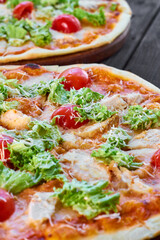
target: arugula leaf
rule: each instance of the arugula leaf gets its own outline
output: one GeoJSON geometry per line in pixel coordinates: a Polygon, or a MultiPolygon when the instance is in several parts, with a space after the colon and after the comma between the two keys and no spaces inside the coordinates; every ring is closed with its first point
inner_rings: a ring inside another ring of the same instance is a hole
{"type": "Polygon", "coordinates": [[[74,107],[74,111],[75,110],[79,112],[81,117],[78,119],[77,120],[81,122],[84,122],[82,121],[89,119],[87,120],[91,120],[97,122],[101,122],[109,118],[117,112],[108,111],[106,106],[103,106],[99,103],[94,103],[92,104],[88,104],[81,107],[74,107]]]}
{"type": "Polygon", "coordinates": [[[138,105],[134,106],[130,106],[126,115],[124,116],[123,117],[124,122],[122,123],[125,124],[130,125],[131,129],[138,130],[138,129],[142,129],[143,130],[148,129],[155,126],[156,125],[160,126],[160,110],[158,109],[151,109],[143,108],[142,106],[138,105]]]}
{"type": "Polygon", "coordinates": [[[44,46],[49,44],[52,40],[52,35],[50,31],[49,30],[51,26],[51,22],[48,22],[47,24],[43,26],[38,26],[37,24],[37,27],[36,27],[30,31],[31,41],[34,42],[35,45],[40,47],[44,47],[44,46]]]}
{"type": "Polygon", "coordinates": [[[70,92],[69,102],[77,105],[83,106],[84,105],[88,105],[86,104],[96,102],[102,99],[103,97],[104,99],[104,95],[101,94],[97,92],[92,91],[91,89],[87,88],[83,87],[85,88],[78,89],[80,90],[71,89],[70,92]]]}
{"type": "Polygon", "coordinates": [[[112,3],[110,7],[110,10],[114,12],[115,11],[116,11],[118,4],[116,3],[112,3]]]}
{"type": "Polygon", "coordinates": [[[66,10],[65,12],[70,14],[73,15],[80,20],[80,21],[85,20],[94,25],[95,26],[101,26],[106,24],[106,20],[105,13],[102,6],[101,8],[100,6],[99,11],[92,13],[85,10],[81,8],[76,8],[72,11],[68,11],[66,10]]]}
{"type": "Polygon", "coordinates": [[[134,157],[129,155],[123,151],[117,148],[116,148],[109,143],[107,143],[102,145],[101,145],[99,149],[97,150],[93,150],[91,155],[92,157],[96,157],[98,160],[102,161],[108,165],[109,165],[112,160],[116,162],[118,165],[119,166],[128,168],[130,170],[134,170],[141,166],[142,164],[143,163],[138,163],[133,161],[134,159],[134,157]]]}
{"type": "Polygon", "coordinates": [[[15,101],[9,102],[2,101],[4,102],[0,102],[0,114],[2,114],[2,113],[7,111],[11,109],[16,109],[18,107],[19,103],[20,102],[15,101]]]}
{"type": "Polygon", "coordinates": [[[108,135],[103,135],[103,137],[107,139],[107,143],[108,143],[115,147],[119,148],[123,148],[127,146],[127,142],[131,139],[131,136],[128,135],[127,131],[126,131],[120,127],[117,128],[113,127],[112,127],[110,131],[106,134],[108,135]]]}
{"type": "MultiPolygon", "coordinates": [[[[13,8],[19,4],[20,3],[25,1],[23,0],[7,0],[7,7],[9,8],[13,8]]],[[[34,2],[32,3],[36,6],[40,4],[41,2],[41,0],[29,0],[27,1],[34,2]]]]}
{"type": "Polygon", "coordinates": [[[106,192],[106,190],[102,190],[108,186],[108,182],[103,180],[100,181],[93,184],[85,182],[85,181],[80,182],[73,178],[72,182],[65,182],[62,189],[54,189],[55,192],[54,192],[53,196],[58,198],[65,207],[72,207],[74,211],[75,210],[79,212],[79,214],[84,215],[87,219],[91,219],[97,216],[98,214],[103,213],[107,213],[107,214],[111,211],[117,211],[116,206],[119,202],[120,195],[121,194],[117,193],[111,195],[111,192],[106,192]]]}
{"type": "Polygon", "coordinates": [[[15,171],[4,166],[2,162],[0,160],[0,187],[5,189],[8,191],[14,193],[12,194],[17,194],[24,190],[24,189],[29,188],[41,182],[41,175],[37,176],[38,175],[33,175],[27,172],[23,171],[15,171]]]}

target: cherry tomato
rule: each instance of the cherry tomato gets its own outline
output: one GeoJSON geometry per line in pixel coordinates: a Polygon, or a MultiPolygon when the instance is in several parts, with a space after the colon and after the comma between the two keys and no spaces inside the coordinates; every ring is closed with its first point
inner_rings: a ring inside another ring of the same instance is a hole
{"type": "Polygon", "coordinates": [[[67,90],[71,90],[69,89],[74,88],[77,90],[81,88],[85,87],[90,83],[90,79],[86,71],[80,68],[76,67],[72,68],[70,68],[64,71],[60,74],[58,78],[64,77],[67,80],[61,83],[64,84],[64,88],[67,90]]]}
{"type": "Polygon", "coordinates": [[[7,148],[8,144],[11,144],[13,142],[13,138],[5,135],[1,135],[0,138],[0,160],[4,161],[4,162],[8,160],[9,160],[10,156],[10,152],[7,148]]]}
{"type": "Polygon", "coordinates": [[[10,218],[10,217],[13,213],[15,210],[15,205],[14,200],[11,194],[9,194],[6,190],[2,189],[0,189],[0,222],[2,222],[10,218]]]}
{"type": "Polygon", "coordinates": [[[64,129],[68,129],[72,128],[75,129],[80,127],[86,123],[88,123],[88,120],[86,120],[82,122],[78,122],[76,121],[79,116],[80,116],[78,112],[79,111],[77,111],[73,109],[76,105],[73,105],[70,104],[62,106],[59,109],[55,110],[51,117],[51,119],[56,116],[57,116],[56,120],[56,124],[57,124],[64,128],[64,129]],[[58,116],[59,114],[59,118],[58,116]]]}
{"type": "Polygon", "coordinates": [[[160,149],[156,151],[153,155],[151,159],[151,165],[152,165],[157,168],[160,169],[160,149]]]}
{"type": "Polygon", "coordinates": [[[0,0],[0,3],[4,3],[8,0],[0,0]]]}
{"type": "Polygon", "coordinates": [[[60,32],[67,33],[73,33],[78,31],[81,30],[81,24],[79,20],[75,17],[71,15],[67,14],[64,14],[60,15],[55,18],[52,23],[52,27],[50,27],[54,30],[56,30],[60,32]]]}
{"type": "Polygon", "coordinates": [[[13,16],[19,20],[22,18],[26,18],[29,17],[34,8],[34,6],[32,2],[28,1],[23,1],[25,2],[22,2],[15,7],[13,11],[13,16]]]}

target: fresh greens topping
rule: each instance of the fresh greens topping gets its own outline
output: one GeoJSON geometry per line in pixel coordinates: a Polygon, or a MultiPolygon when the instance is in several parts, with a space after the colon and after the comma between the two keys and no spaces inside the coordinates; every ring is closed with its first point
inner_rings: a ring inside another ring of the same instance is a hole
{"type": "Polygon", "coordinates": [[[124,122],[122,123],[125,124],[130,125],[131,129],[137,130],[140,129],[145,130],[143,129],[148,129],[155,126],[157,123],[158,127],[160,124],[160,110],[158,109],[151,109],[143,108],[142,106],[138,105],[134,106],[130,106],[126,115],[124,116],[123,117],[124,122]]]}
{"type": "Polygon", "coordinates": [[[114,12],[115,10],[116,12],[117,8],[118,4],[116,3],[112,3],[110,7],[110,10],[114,12]]]}
{"type": "Polygon", "coordinates": [[[134,170],[141,166],[142,164],[143,163],[138,163],[133,161],[134,159],[134,157],[129,155],[123,151],[117,148],[116,148],[109,143],[104,143],[106,144],[101,145],[99,149],[97,150],[93,150],[91,156],[97,158],[97,160],[98,160],[102,161],[108,165],[109,165],[111,161],[115,161],[118,165],[120,167],[125,167],[129,169],[130,170],[134,170]]]}
{"type": "Polygon", "coordinates": [[[29,188],[41,182],[41,175],[33,175],[28,172],[22,171],[15,171],[4,166],[2,162],[0,160],[0,187],[5,189],[8,191],[14,193],[12,194],[17,194],[24,190],[24,189],[29,188]]]}
{"type": "Polygon", "coordinates": [[[100,6],[99,11],[92,13],[80,8],[76,8],[72,11],[65,11],[68,13],[75,16],[77,18],[81,21],[83,20],[87,21],[95,26],[98,26],[105,25],[106,21],[105,13],[102,6],[101,8],[100,6]]]}
{"type": "Polygon", "coordinates": [[[103,189],[108,186],[108,182],[103,180],[100,181],[93,184],[88,183],[84,181],[80,182],[73,178],[72,182],[65,182],[62,189],[55,189],[54,195],[53,196],[58,198],[65,207],[72,207],[74,211],[75,210],[79,212],[79,214],[84,215],[87,219],[91,219],[97,216],[98,214],[103,213],[107,213],[107,214],[111,211],[117,212],[116,206],[119,202],[120,195],[119,193],[111,194],[111,192],[107,192],[107,191],[103,189]]]}
{"type": "Polygon", "coordinates": [[[77,120],[81,122],[84,122],[82,121],[89,119],[87,120],[91,120],[97,122],[101,122],[109,118],[117,112],[108,111],[106,106],[103,106],[99,103],[94,103],[92,104],[88,104],[81,107],[74,107],[74,110],[78,111],[80,115],[80,118],[78,119],[77,120]]]}
{"type": "Polygon", "coordinates": [[[16,101],[8,102],[2,101],[4,102],[0,102],[0,114],[2,114],[2,113],[7,111],[11,109],[15,109],[18,107],[19,103],[16,101]]]}
{"type": "Polygon", "coordinates": [[[1,24],[0,29],[0,38],[2,38],[6,39],[9,43],[10,45],[17,46],[23,45],[26,42],[30,40],[37,46],[42,47],[49,44],[52,40],[52,35],[50,31],[51,23],[52,22],[48,22],[44,25],[41,25],[28,19],[24,20],[25,19],[20,20],[20,21],[12,17],[10,17],[10,18],[6,20],[4,18],[4,22],[1,24]]]}
{"type": "Polygon", "coordinates": [[[103,135],[103,137],[107,139],[107,143],[109,143],[113,146],[119,148],[123,148],[127,146],[127,142],[131,139],[131,136],[128,135],[127,131],[126,131],[120,127],[117,128],[113,127],[112,127],[110,131],[106,134],[108,135],[103,135]]]}
{"type": "MultiPolygon", "coordinates": [[[[23,0],[7,0],[7,7],[12,8],[13,8],[19,4],[20,3],[25,1],[23,0]]],[[[29,0],[27,1],[34,2],[32,3],[36,6],[40,4],[41,0],[29,0]]]]}

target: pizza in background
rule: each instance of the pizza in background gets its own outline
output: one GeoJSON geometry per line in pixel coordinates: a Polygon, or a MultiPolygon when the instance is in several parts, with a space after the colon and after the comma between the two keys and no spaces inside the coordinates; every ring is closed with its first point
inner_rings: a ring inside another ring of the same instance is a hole
{"type": "Polygon", "coordinates": [[[1,127],[0,144],[1,153],[0,170],[0,232],[1,240],[20,240],[24,239],[31,240],[102,239],[143,239],[150,238],[159,233],[160,221],[160,189],[159,185],[160,179],[160,90],[144,80],[130,73],[102,65],[95,64],[60,67],[56,66],[44,67],[33,64],[29,64],[19,67],[1,67],[0,84],[1,93],[0,98],[0,123],[1,127]]]}
{"type": "Polygon", "coordinates": [[[16,61],[33,59],[70,54],[95,48],[112,42],[122,33],[126,30],[130,22],[131,14],[130,8],[125,0],[88,0],[37,0],[26,1],[18,0],[2,0],[0,3],[1,14],[0,12],[0,63],[16,62],[16,61]]]}

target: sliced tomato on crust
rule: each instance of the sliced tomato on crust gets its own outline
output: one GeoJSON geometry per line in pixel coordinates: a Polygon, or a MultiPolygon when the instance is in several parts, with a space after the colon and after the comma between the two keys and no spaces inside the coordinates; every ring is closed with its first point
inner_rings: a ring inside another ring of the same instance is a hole
{"type": "Polygon", "coordinates": [[[0,189],[0,222],[2,222],[8,219],[12,215],[15,210],[15,206],[14,199],[11,194],[9,194],[6,190],[2,189],[0,189]]]}
{"type": "Polygon", "coordinates": [[[71,15],[67,14],[63,14],[58,16],[53,20],[52,25],[52,27],[50,27],[54,30],[65,33],[73,33],[78,31],[81,30],[81,24],[79,20],[75,17],[71,15]]]}
{"type": "Polygon", "coordinates": [[[79,122],[78,119],[80,116],[78,112],[79,111],[74,110],[74,108],[76,105],[67,104],[67,105],[62,106],[53,112],[53,113],[51,117],[52,120],[55,116],[56,118],[56,124],[57,124],[65,129],[71,129],[71,128],[75,129],[80,127],[89,122],[87,121],[89,120],[82,121],[84,122],[79,122]]]}
{"type": "Polygon", "coordinates": [[[77,90],[81,88],[85,87],[90,83],[90,79],[86,71],[78,67],[73,67],[75,68],[70,68],[62,72],[59,76],[59,78],[63,77],[67,80],[61,83],[64,84],[64,88],[67,90],[71,90],[69,89],[74,88],[77,90]]]}
{"type": "Polygon", "coordinates": [[[21,3],[16,6],[13,11],[13,16],[19,20],[23,18],[28,18],[32,12],[34,8],[34,6],[32,2],[28,1],[25,1],[21,3]]]}

